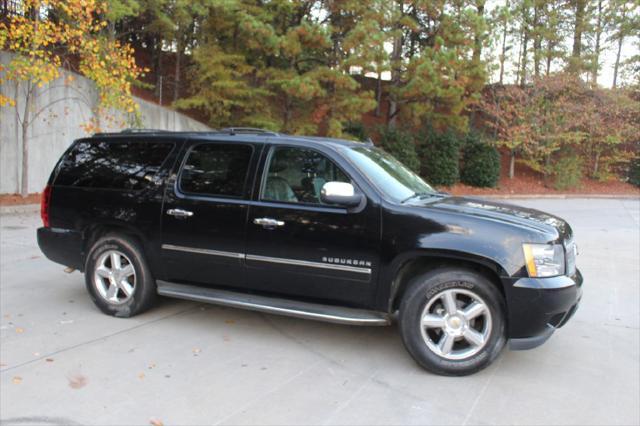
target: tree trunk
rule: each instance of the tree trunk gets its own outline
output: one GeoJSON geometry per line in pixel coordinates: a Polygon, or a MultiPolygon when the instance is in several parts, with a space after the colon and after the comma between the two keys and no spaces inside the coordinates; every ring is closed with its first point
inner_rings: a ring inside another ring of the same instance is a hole
{"type": "MultiPolygon", "coordinates": [[[[481,59],[482,45],[484,36],[480,30],[476,29],[474,36],[474,46],[472,56],[472,62],[475,64],[479,64],[481,59]]],[[[484,17],[484,12],[485,4],[484,0],[476,0],[476,5],[477,15],[480,19],[484,17]]]]}
{"type": "Polygon", "coordinates": [[[550,71],[550,69],[553,58],[553,50],[556,44],[556,43],[550,40],[549,40],[547,44],[546,62],[546,66],[545,75],[549,77],[550,71]]]}
{"type": "Polygon", "coordinates": [[[618,45],[615,64],[614,65],[614,71],[612,87],[614,90],[617,86],[617,83],[619,68],[621,54],[621,50],[623,42],[623,38],[622,32],[618,38],[618,45]]]}
{"type": "Polygon", "coordinates": [[[175,63],[174,82],[174,86],[173,101],[175,102],[178,100],[180,92],[181,72],[181,68],[182,44],[181,35],[178,35],[177,40],[177,45],[175,63]]]}
{"type": "Polygon", "coordinates": [[[32,98],[32,82],[24,82],[27,86],[28,90],[26,91],[24,113],[20,124],[21,128],[22,155],[21,170],[20,193],[23,198],[28,196],[29,183],[28,180],[29,167],[28,157],[28,130],[31,118],[30,118],[32,98]]]}
{"type": "Polygon", "coordinates": [[[534,9],[533,28],[534,32],[533,37],[534,37],[533,42],[534,53],[533,57],[534,61],[534,75],[537,79],[540,75],[540,61],[542,42],[542,35],[540,32],[540,10],[541,6],[540,4],[540,0],[534,0],[534,9]]]}
{"type": "Polygon", "coordinates": [[[594,51],[594,57],[592,67],[592,84],[597,85],[598,74],[599,70],[599,56],[601,48],[602,20],[603,4],[603,0],[598,0],[597,12],[596,35],[594,51]]]}
{"type": "MultiPolygon", "coordinates": [[[[403,38],[401,32],[395,36],[393,43],[393,48],[391,56],[391,87],[397,87],[400,82],[401,65],[400,64],[402,51],[403,38]]],[[[388,123],[388,127],[395,127],[398,111],[398,104],[391,96],[389,100],[388,123]]],[[[395,1],[399,7],[399,11],[402,16],[404,13],[403,0],[395,1]]],[[[399,32],[401,28],[399,22],[395,27],[399,32]]]]}
{"type": "MultiPolygon", "coordinates": [[[[505,16],[504,22],[502,38],[502,42],[501,53],[499,60],[500,60],[500,67],[499,82],[502,86],[503,82],[504,72],[504,68],[506,57],[506,44],[508,29],[508,21],[505,16]]],[[[506,0],[506,10],[509,6],[509,0],[506,0]]]]}
{"type": "Polygon", "coordinates": [[[581,59],[582,37],[584,26],[584,19],[586,4],[586,0],[574,0],[575,8],[575,13],[574,34],[572,52],[571,58],[569,66],[569,71],[577,74],[581,71],[582,67],[580,63],[581,59]]]}
{"type": "Polygon", "coordinates": [[[527,28],[525,27],[523,36],[522,57],[521,62],[520,87],[524,87],[526,83],[527,71],[527,60],[528,62],[527,54],[527,50],[529,37],[529,33],[527,28]]]}
{"type": "Polygon", "coordinates": [[[509,172],[508,177],[509,175],[509,179],[513,179],[515,174],[515,165],[516,153],[514,149],[513,148],[510,152],[509,172]]]}
{"type": "Polygon", "coordinates": [[[594,178],[596,178],[599,170],[599,167],[600,151],[596,152],[594,160],[594,166],[592,176],[594,178]]]}
{"type": "Polygon", "coordinates": [[[380,117],[381,113],[382,91],[381,74],[379,71],[376,86],[376,103],[375,116],[380,117]]]}

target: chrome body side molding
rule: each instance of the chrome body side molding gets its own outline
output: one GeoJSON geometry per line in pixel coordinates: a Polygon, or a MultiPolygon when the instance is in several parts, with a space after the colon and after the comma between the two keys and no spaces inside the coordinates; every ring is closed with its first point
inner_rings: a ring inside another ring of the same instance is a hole
{"type": "Polygon", "coordinates": [[[158,294],[165,296],[200,302],[241,308],[256,311],[299,318],[311,319],[333,323],[369,326],[382,326],[391,324],[391,317],[385,313],[337,306],[317,304],[286,299],[234,292],[210,288],[178,284],[157,280],[158,294]]]}
{"type": "Polygon", "coordinates": [[[196,248],[166,244],[162,244],[162,249],[169,250],[186,252],[191,253],[203,254],[217,256],[227,257],[239,259],[243,259],[245,254],[241,253],[231,252],[215,250],[196,248]]]}
{"type": "Polygon", "coordinates": [[[352,266],[318,262],[306,261],[302,260],[279,258],[247,254],[245,259],[249,260],[265,262],[278,263],[292,265],[318,268],[336,270],[359,273],[371,274],[371,268],[359,267],[352,266]]]}
{"type": "Polygon", "coordinates": [[[162,249],[217,256],[228,257],[238,259],[244,259],[253,261],[274,263],[299,266],[326,269],[365,274],[370,275],[372,270],[368,267],[360,267],[338,264],[291,259],[264,256],[207,249],[188,247],[169,244],[162,244],[162,249]]]}

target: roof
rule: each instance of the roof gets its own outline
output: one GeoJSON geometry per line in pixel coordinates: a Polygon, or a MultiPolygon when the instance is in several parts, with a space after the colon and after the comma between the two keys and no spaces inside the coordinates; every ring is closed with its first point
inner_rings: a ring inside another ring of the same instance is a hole
{"type": "MultiPolygon", "coordinates": [[[[271,143],[298,143],[302,145],[315,145],[315,144],[343,146],[361,146],[366,143],[343,139],[313,136],[290,135],[274,132],[268,130],[242,127],[243,128],[227,128],[218,130],[204,131],[173,131],[154,129],[126,129],[120,132],[110,132],[96,133],[91,137],[111,137],[120,138],[125,137],[129,138],[134,137],[146,138],[153,137],[165,138],[174,136],[178,136],[187,139],[205,139],[232,141],[241,136],[249,137],[253,141],[267,140],[271,143]]],[[[241,140],[246,142],[248,139],[242,138],[241,140]]],[[[365,144],[373,144],[370,141],[365,144]]]]}

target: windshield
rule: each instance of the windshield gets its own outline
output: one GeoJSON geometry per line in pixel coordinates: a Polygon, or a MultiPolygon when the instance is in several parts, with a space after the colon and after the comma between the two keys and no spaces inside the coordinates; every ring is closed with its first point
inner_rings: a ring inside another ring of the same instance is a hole
{"type": "Polygon", "coordinates": [[[419,176],[389,154],[382,150],[374,147],[355,147],[345,149],[344,153],[364,175],[370,179],[373,184],[387,196],[399,202],[423,195],[430,195],[438,193],[419,176]]]}

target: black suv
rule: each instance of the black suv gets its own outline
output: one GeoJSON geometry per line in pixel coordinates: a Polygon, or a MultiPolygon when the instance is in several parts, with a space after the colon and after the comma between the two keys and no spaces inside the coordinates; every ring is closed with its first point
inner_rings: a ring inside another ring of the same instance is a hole
{"type": "Polygon", "coordinates": [[[87,290],[97,306],[105,313],[125,318],[150,308],[157,294],[260,311],[354,325],[387,325],[397,318],[404,345],[416,361],[425,368],[438,374],[461,375],[475,372],[492,363],[508,340],[511,349],[527,349],[540,345],[573,315],[581,296],[582,277],[575,264],[576,248],[570,227],[564,220],[539,211],[439,193],[390,155],[370,144],[324,138],[291,136],[251,129],[229,129],[203,133],[141,131],[101,134],[75,141],[56,165],[42,197],[43,228],[38,229],[39,247],[50,260],[85,272],[87,290]]]}

